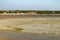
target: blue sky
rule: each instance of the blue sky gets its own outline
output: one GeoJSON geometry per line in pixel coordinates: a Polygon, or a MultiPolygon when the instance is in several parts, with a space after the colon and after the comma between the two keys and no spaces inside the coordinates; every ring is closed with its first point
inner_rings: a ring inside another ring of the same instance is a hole
{"type": "Polygon", "coordinates": [[[19,9],[20,10],[60,10],[60,0],[0,0],[0,10],[15,10],[19,9]]]}

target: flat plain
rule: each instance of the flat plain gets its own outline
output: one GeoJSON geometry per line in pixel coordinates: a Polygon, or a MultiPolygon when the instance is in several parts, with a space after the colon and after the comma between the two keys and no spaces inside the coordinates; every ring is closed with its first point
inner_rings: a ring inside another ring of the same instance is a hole
{"type": "MultiPolygon", "coordinates": [[[[22,40],[25,40],[25,37],[26,37],[26,40],[40,40],[41,39],[41,40],[48,40],[49,38],[50,40],[55,40],[56,37],[56,40],[59,40],[60,37],[60,17],[46,16],[46,17],[45,16],[32,16],[31,18],[30,16],[21,17],[21,16],[0,16],[0,29],[1,31],[0,31],[0,36],[5,36],[4,38],[0,38],[1,39],[3,40],[5,37],[8,36],[7,40],[8,40],[8,39],[10,40],[11,38],[9,39],[9,37],[11,37],[14,38],[14,40],[17,40],[18,39],[21,40],[22,39],[22,40]],[[15,37],[17,37],[17,39],[15,39],[15,37]],[[13,34],[15,34],[15,36],[13,34]],[[42,39],[41,37],[43,37],[42,39]],[[43,34],[43,35],[40,34],[43,34]],[[26,33],[24,34],[24,33],[26,33]],[[20,36],[20,35],[22,35],[20,36]],[[45,35],[43,36],[43,35],[45,35]],[[49,36],[47,37],[47,36],[49,36]],[[50,37],[48,38],[48,37],[50,37]],[[7,31],[7,32],[6,31],[7,31]],[[4,34],[5,33],[5,34],[4,34]],[[21,34],[22,33],[22,34],[21,34]],[[7,34],[8,34],[8,35],[7,34]],[[11,35],[11,36],[10,35],[11,35]],[[27,36],[26,36],[27,35],[27,36]],[[31,36],[30,36],[31,35],[31,36]],[[19,38],[20,38],[20,39],[19,38]],[[51,38],[51,39],[50,38],[51,38]]],[[[12,40],[13,40],[13,39],[12,40]]]]}

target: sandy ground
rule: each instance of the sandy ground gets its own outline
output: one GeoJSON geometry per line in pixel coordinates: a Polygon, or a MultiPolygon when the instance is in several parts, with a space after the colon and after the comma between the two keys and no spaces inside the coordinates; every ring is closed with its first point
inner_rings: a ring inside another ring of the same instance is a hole
{"type": "Polygon", "coordinates": [[[24,33],[20,33],[8,31],[2,30],[4,31],[0,30],[0,40],[60,40],[60,37],[47,35],[45,34],[34,34],[24,33]]]}
{"type": "MultiPolygon", "coordinates": [[[[60,17],[33,17],[29,18],[30,17],[26,18],[9,18],[3,19],[5,18],[1,19],[0,20],[0,29],[7,30],[14,30],[14,28],[23,28],[24,30],[20,32],[29,33],[40,33],[38,34],[42,33],[45,34],[49,34],[56,35],[54,34],[58,35],[59,34],[60,36],[60,17]]],[[[0,18],[1,18],[1,17],[0,16],[0,18]]]]}
{"type": "Polygon", "coordinates": [[[1,37],[3,38],[0,37],[0,40],[28,40],[23,38],[17,38],[19,39],[15,38],[16,39],[7,38],[3,37],[5,38],[1,37]]]}

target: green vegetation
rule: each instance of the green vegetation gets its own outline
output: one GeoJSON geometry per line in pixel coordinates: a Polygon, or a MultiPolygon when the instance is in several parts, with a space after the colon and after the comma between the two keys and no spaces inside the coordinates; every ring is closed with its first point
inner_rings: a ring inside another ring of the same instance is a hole
{"type": "Polygon", "coordinates": [[[33,12],[37,14],[60,14],[60,11],[55,11],[43,10],[0,10],[0,13],[26,13],[33,12]]]}

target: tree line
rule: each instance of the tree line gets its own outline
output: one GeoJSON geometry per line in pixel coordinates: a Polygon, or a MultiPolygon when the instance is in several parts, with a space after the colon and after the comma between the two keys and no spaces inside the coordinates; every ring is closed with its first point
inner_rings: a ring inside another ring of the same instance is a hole
{"type": "Polygon", "coordinates": [[[45,11],[41,10],[0,10],[0,13],[23,13],[34,12],[37,14],[60,14],[60,11],[51,11],[45,10],[47,11],[43,10],[45,11]]]}

